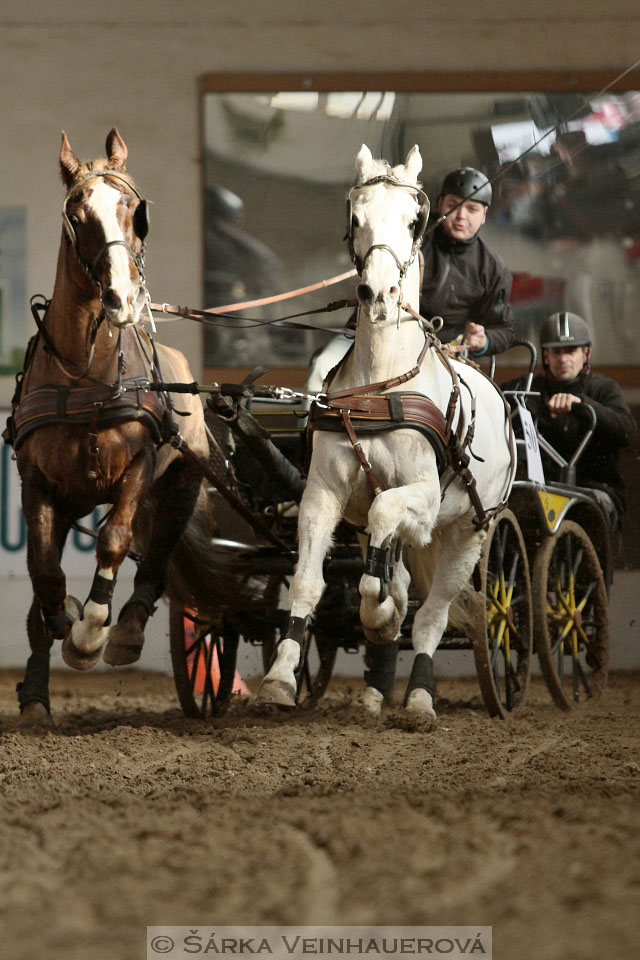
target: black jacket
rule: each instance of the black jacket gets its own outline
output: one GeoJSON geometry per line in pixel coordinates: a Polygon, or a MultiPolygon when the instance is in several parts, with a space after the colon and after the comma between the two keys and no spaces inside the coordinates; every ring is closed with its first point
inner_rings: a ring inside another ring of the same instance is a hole
{"type": "MultiPolygon", "coordinates": [[[[637,432],[637,426],[618,384],[610,378],[590,372],[580,374],[574,381],[558,381],[542,373],[533,378],[531,390],[541,393],[541,397],[529,397],[526,402],[539,432],[565,459],[569,460],[587,430],[589,422],[586,404],[593,408],[597,417],[595,430],[576,466],[576,482],[579,486],[608,488],[621,511],[626,510],[626,494],[619,467],[619,451],[630,444],[637,432]],[[574,404],[569,413],[552,418],[548,412],[547,401],[554,393],[570,393],[580,397],[582,404],[574,404]]],[[[559,480],[559,468],[542,450],[545,477],[550,480],[559,480]]],[[[502,384],[502,390],[523,388],[525,377],[502,384]]]]}
{"type": "MultiPolygon", "coordinates": [[[[493,253],[478,235],[466,242],[456,241],[440,227],[427,233],[423,244],[424,270],[420,301],[420,313],[427,319],[440,314],[446,323],[438,335],[443,344],[452,341],[463,332],[466,321],[484,325],[490,345],[485,352],[489,355],[502,352],[513,343],[513,318],[509,299],[512,283],[512,275],[500,257],[493,253]]],[[[430,218],[430,227],[437,219],[430,218]]]]}

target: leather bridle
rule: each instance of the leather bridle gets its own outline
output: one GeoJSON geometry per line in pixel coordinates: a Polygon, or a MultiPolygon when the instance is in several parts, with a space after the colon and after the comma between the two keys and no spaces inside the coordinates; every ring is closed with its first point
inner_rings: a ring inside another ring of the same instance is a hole
{"type": "Polygon", "coordinates": [[[102,296],[102,286],[95,274],[96,267],[110,247],[117,246],[123,246],[136,266],[141,284],[145,284],[144,271],[145,239],[149,229],[148,207],[147,202],[138,191],[129,179],[112,170],[91,172],[73,184],[66,194],[62,207],[63,226],[66,238],[72,247],[79,265],[90,281],[99,288],[102,296]],[[137,254],[125,240],[115,240],[106,242],[92,261],[88,261],[79,253],[76,232],[67,211],[69,200],[85,182],[99,177],[116,179],[126,186],[140,201],[134,215],[134,229],[142,244],[140,254],[137,254]]]}
{"type": "Polygon", "coordinates": [[[348,193],[346,203],[346,232],[344,238],[347,242],[351,260],[354,264],[361,277],[367,260],[374,250],[386,250],[394,259],[398,267],[400,275],[400,283],[404,279],[422,244],[427,224],[430,205],[427,195],[420,187],[400,180],[389,173],[374,177],[368,180],[353,186],[348,193]],[[354,246],[354,231],[352,209],[352,194],[356,191],[372,186],[379,183],[384,183],[410,191],[419,204],[411,251],[407,260],[403,263],[392,248],[386,244],[373,244],[362,258],[357,255],[354,246]]]}
{"type": "Polygon", "coordinates": [[[147,303],[150,299],[145,285],[144,268],[145,240],[149,226],[147,202],[128,178],[112,170],[92,171],[72,185],[65,196],[62,207],[63,228],[66,240],[73,249],[77,262],[87,277],[99,290],[102,309],[98,316],[94,318],[89,341],[89,353],[84,371],[77,369],[60,355],[46,328],[45,321],[50,301],[37,297],[31,299],[31,309],[34,319],[48,351],[65,376],[75,381],[85,378],[88,374],[93,361],[98,330],[106,316],[104,306],[102,284],[95,275],[95,268],[110,247],[119,245],[124,246],[136,266],[141,286],[145,291],[147,303]],[[141,251],[138,255],[125,240],[107,241],[90,263],[79,252],[76,232],[67,211],[69,200],[82,185],[88,181],[100,177],[105,178],[109,177],[124,184],[140,201],[134,213],[134,229],[141,242],[141,251]]]}

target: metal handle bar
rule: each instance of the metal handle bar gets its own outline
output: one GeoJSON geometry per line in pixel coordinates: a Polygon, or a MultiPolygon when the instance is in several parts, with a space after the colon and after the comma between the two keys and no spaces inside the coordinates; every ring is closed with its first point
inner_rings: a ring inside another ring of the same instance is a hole
{"type": "MultiPolygon", "coordinates": [[[[515,341],[510,345],[509,349],[520,346],[526,347],[530,353],[530,359],[525,388],[525,391],[529,391],[537,361],[537,349],[534,343],[525,339],[515,341]]],[[[489,378],[495,380],[496,360],[495,354],[490,357],[490,363],[489,378]]]]}
{"type": "MultiPolygon", "coordinates": [[[[575,481],[575,467],[595,430],[597,422],[597,416],[594,408],[588,404],[581,404],[588,412],[590,421],[582,438],[568,461],[552,446],[536,428],[538,444],[557,465],[561,467],[562,473],[562,482],[573,485],[575,481]]],[[[519,390],[510,390],[505,392],[505,396],[513,395],[517,404],[521,404],[526,407],[525,401],[527,396],[540,396],[540,392],[519,390]]],[[[525,441],[517,440],[517,444],[524,445],[525,441]]],[[[512,412],[512,416],[516,413],[517,406],[512,412]]]]}
{"type": "Polygon", "coordinates": [[[590,422],[585,434],[567,464],[568,468],[573,468],[576,464],[583,452],[595,429],[597,421],[597,416],[594,408],[588,404],[583,405],[589,412],[590,418],[590,422]]]}
{"type": "MultiPolygon", "coordinates": [[[[595,430],[597,419],[595,409],[588,404],[583,405],[588,410],[590,421],[582,438],[568,461],[537,431],[538,440],[539,444],[563,470],[568,475],[575,475],[575,467],[585,448],[595,430]]],[[[566,482],[571,483],[574,481],[567,478],[566,482]]]]}

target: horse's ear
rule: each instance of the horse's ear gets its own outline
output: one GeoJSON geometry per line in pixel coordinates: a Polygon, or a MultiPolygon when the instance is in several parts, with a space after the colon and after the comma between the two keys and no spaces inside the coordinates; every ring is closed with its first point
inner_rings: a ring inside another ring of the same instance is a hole
{"type": "Polygon", "coordinates": [[[126,168],[126,161],[128,154],[127,146],[114,126],[109,133],[106,140],[106,152],[110,167],[125,172],[126,168]]]}
{"type": "Polygon", "coordinates": [[[411,181],[417,182],[422,168],[422,159],[418,145],[416,143],[408,153],[405,162],[405,177],[411,181]]]}
{"type": "Polygon", "coordinates": [[[356,169],[358,181],[364,181],[368,179],[368,172],[373,162],[373,157],[369,148],[363,143],[356,157],[356,169]]]}
{"type": "Polygon", "coordinates": [[[62,141],[60,155],[60,168],[63,181],[66,186],[70,187],[77,177],[82,165],[72,149],[68,140],[66,133],[62,130],[62,141]]]}

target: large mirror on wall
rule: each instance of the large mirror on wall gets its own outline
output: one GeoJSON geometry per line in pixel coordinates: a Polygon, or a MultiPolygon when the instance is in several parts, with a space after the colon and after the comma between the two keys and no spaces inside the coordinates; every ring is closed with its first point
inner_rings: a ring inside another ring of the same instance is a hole
{"type": "MultiPolygon", "coordinates": [[[[493,179],[493,200],[482,236],[505,261],[514,275],[512,298],[517,336],[535,339],[541,321],[551,312],[568,308],[586,317],[592,324],[598,365],[640,365],[640,342],[636,333],[640,307],[640,91],[626,91],[599,95],[545,92],[425,92],[285,90],[234,92],[205,89],[203,100],[205,243],[205,299],[208,307],[269,296],[341,274],[352,267],[344,241],[346,193],[354,178],[354,158],[363,141],[375,155],[398,164],[412,145],[418,142],[424,161],[421,181],[433,202],[446,172],[470,164],[493,179]]],[[[225,320],[222,326],[205,330],[206,366],[305,366],[314,350],[326,342],[329,334],[244,324],[241,320],[225,320]]],[[[353,279],[301,299],[246,311],[252,318],[271,319],[353,295],[353,279]]],[[[340,326],[348,320],[348,311],[314,317],[313,323],[340,326]]]]}

